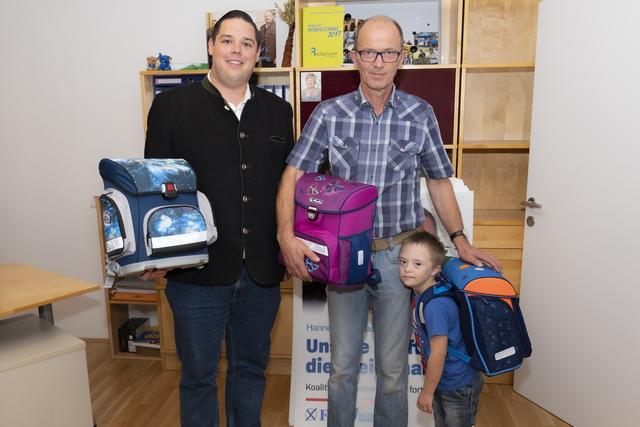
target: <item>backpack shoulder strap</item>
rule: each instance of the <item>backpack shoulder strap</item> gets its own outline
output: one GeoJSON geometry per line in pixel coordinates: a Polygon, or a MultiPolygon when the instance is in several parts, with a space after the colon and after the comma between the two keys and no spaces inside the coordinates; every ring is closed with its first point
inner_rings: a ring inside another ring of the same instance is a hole
{"type": "MultiPolygon", "coordinates": [[[[424,316],[424,309],[429,302],[435,298],[446,297],[453,299],[457,307],[457,301],[455,297],[455,291],[450,283],[440,276],[437,283],[419,296],[416,305],[416,321],[420,326],[426,337],[429,337],[424,316]]],[[[467,354],[463,353],[448,345],[447,347],[447,351],[467,364],[472,359],[467,354]]],[[[431,350],[425,350],[423,345],[423,349],[425,357],[429,356],[431,350]]]]}

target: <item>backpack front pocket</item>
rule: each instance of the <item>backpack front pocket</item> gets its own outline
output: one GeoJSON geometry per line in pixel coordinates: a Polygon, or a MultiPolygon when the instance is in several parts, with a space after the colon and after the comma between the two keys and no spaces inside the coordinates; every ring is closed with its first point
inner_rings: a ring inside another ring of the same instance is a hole
{"type": "Polygon", "coordinates": [[[294,232],[295,236],[299,239],[306,245],[319,257],[320,261],[316,263],[305,257],[305,266],[310,276],[319,282],[328,283],[332,281],[331,268],[331,260],[332,250],[328,244],[328,240],[324,240],[320,238],[299,232],[294,232]]]}
{"type": "Polygon", "coordinates": [[[472,322],[476,323],[473,329],[475,334],[474,340],[482,359],[482,363],[488,374],[495,374],[514,369],[522,363],[523,349],[519,326],[510,299],[492,298],[486,296],[478,297],[469,294],[466,299],[472,314],[472,322]]]}
{"type": "Polygon", "coordinates": [[[99,196],[100,207],[102,216],[104,244],[107,257],[111,259],[115,259],[135,253],[136,247],[131,214],[128,202],[125,196],[120,191],[109,188],[99,196]]]}
{"type": "Polygon", "coordinates": [[[143,228],[146,234],[145,243],[147,255],[152,256],[183,252],[195,251],[206,247],[208,240],[206,219],[196,207],[185,205],[168,205],[158,207],[147,212],[143,221],[143,228]]]}
{"type": "Polygon", "coordinates": [[[345,279],[345,285],[360,285],[366,282],[369,272],[369,268],[371,253],[371,230],[348,237],[340,238],[339,242],[340,260],[340,276],[345,279]]]}

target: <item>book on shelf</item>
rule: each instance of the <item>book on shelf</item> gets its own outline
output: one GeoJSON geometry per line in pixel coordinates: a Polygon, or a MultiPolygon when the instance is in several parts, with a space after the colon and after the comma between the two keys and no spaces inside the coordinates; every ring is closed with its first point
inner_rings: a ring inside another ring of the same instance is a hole
{"type": "Polygon", "coordinates": [[[155,348],[159,349],[160,347],[159,341],[158,343],[153,343],[141,341],[132,341],[130,344],[134,346],[136,350],[140,347],[151,348],[155,348]]]}
{"type": "Polygon", "coordinates": [[[160,343],[160,335],[157,327],[150,327],[140,331],[136,338],[130,341],[133,351],[140,355],[144,355],[155,356],[159,355],[160,343]]]}
{"type": "Polygon", "coordinates": [[[139,334],[141,334],[145,327],[149,322],[149,318],[133,317],[124,322],[118,329],[118,343],[119,351],[124,352],[135,352],[135,347],[131,344],[139,334]]]}
{"type": "Polygon", "coordinates": [[[311,66],[340,66],[343,62],[344,55],[343,50],[344,41],[343,36],[344,6],[323,6],[321,7],[309,7],[303,8],[302,15],[302,48],[303,54],[302,65],[306,67],[311,66]]]}
{"type": "Polygon", "coordinates": [[[188,74],[180,76],[173,76],[169,77],[163,76],[154,76],[153,81],[153,89],[154,95],[173,88],[183,85],[200,81],[207,75],[203,73],[204,74],[188,74]]]}
{"type": "Polygon", "coordinates": [[[150,327],[145,329],[144,329],[138,334],[136,338],[136,342],[146,343],[151,344],[159,344],[160,340],[160,335],[158,327],[150,327]]]}
{"type": "Polygon", "coordinates": [[[134,348],[134,352],[138,351],[138,347],[155,348],[160,348],[160,342],[155,343],[151,342],[141,341],[131,341],[131,343],[130,343],[134,348]]]}
{"type": "Polygon", "coordinates": [[[111,301],[119,301],[142,302],[157,302],[158,300],[156,291],[150,291],[152,292],[144,291],[134,291],[130,292],[124,291],[115,291],[111,293],[111,301]]]}
{"type": "Polygon", "coordinates": [[[117,281],[111,289],[110,294],[110,299],[116,301],[128,301],[151,302],[157,302],[157,292],[155,288],[155,281],[143,281],[136,277],[130,277],[117,281]]]}
{"type": "Polygon", "coordinates": [[[136,276],[130,276],[118,280],[114,283],[113,288],[122,289],[136,289],[151,290],[155,289],[155,284],[156,284],[154,280],[142,280],[136,276]]]}
{"type": "Polygon", "coordinates": [[[289,85],[273,85],[257,84],[256,86],[261,88],[274,94],[288,101],[289,101],[290,90],[289,85]]]}

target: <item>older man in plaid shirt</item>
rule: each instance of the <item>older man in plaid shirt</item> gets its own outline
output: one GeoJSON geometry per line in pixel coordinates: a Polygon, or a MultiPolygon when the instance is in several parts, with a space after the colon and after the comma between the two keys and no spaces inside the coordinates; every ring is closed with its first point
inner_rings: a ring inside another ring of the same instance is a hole
{"type": "Polygon", "coordinates": [[[328,156],[332,174],[341,178],[376,185],[379,195],[376,208],[372,262],[383,280],[376,286],[365,285],[357,289],[327,288],[329,311],[332,367],[329,382],[328,426],[353,426],[356,416],[357,385],[362,345],[370,303],[373,315],[377,383],[373,426],[407,426],[407,399],[408,377],[407,349],[411,333],[410,291],[400,283],[397,263],[399,243],[423,224],[424,214],[419,195],[420,170],[425,172],[432,201],[462,259],[477,265],[485,262],[500,270],[501,266],[495,258],[471,246],[464,235],[461,217],[449,179],[453,170],[442,143],[437,121],[431,106],[419,98],[396,89],[393,80],[404,56],[402,31],[399,25],[388,17],[378,16],[369,19],[359,27],[351,56],[359,71],[361,81],[358,90],[320,103],[305,126],[301,136],[287,160],[288,165],[283,174],[277,201],[278,225],[278,239],[289,274],[310,281],[303,258],[319,261],[317,255],[295,237],[293,231],[295,182],[306,172],[315,172],[328,156]]]}

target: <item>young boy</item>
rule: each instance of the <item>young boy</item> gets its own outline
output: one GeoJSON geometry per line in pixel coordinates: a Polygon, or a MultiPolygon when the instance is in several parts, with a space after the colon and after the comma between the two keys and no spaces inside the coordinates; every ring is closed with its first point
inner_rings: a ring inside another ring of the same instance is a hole
{"type": "MultiPolygon", "coordinates": [[[[444,426],[453,427],[468,427],[474,425],[482,383],[481,375],[474,368],[448,352],[448,346],[466,354],[466,350],[459,322],[458,308],[453,298],[441,297],[430,300],[424,308],[423,314],[428,335],[414,322],[414,327],[421,343],[423,359],[427,361],[423,388],[417,400],[417,407],[424,412],[433,413],[436,427],[444,426]]],[[[412,235],[403,241],[399,257],[400,278],[405,285],[413,290],[414,305],[421,294],[437,283],[438,277],[445,255],[445,250],[441,242],[431,234],[422,231],[412,235]]]]}

